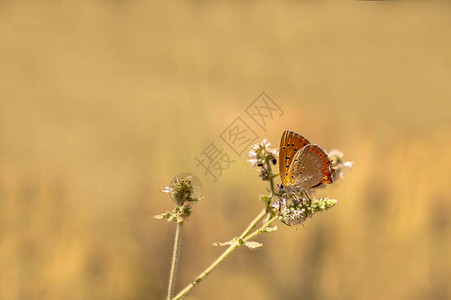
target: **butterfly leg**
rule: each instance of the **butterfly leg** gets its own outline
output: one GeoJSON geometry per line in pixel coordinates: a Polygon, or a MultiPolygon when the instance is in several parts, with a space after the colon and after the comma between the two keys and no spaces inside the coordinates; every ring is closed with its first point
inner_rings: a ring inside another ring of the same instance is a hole
{"type": "Polygon", "coordinates": [[[302,191],[307,198],[311,201],[312,200],[307,190],[306,189],[302,189],[302,191]]]}

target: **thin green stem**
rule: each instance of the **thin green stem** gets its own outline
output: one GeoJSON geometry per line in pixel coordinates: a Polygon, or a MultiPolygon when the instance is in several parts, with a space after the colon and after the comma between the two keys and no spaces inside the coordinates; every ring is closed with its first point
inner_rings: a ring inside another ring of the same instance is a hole
{"type": "Polygon", "coordinates": [[[213,263],[203,272],[191,283],[186,287],[178,294],[172,299],[175,300],[180,299],[185,296],[200,282],[218,266],[219,264],[239,246],[237,243],[233,243],[233,244],[229,246],[225,252],[213,263]]]}
{"type": "Polygon", "coordinates": [[[252,233],[252,234],[244,238],[243,241],[246,242],[250,240],[256,236],[260,234],[276,220],[278,219],[278,216],[275,216],[272,218],[260,228],[252,233]]]}
{"type": "Polygon", "coordinates": [[[274,176],[277,176],[278,174],[277,175],[273,175],[271,165],[269,161],[266,162],[266,167],[271,175],[269,179],[271,192],[269,200],[267,204],[267,206],[268,210],[271,203],[271,202],[275,195],[280,191],[280,187],[277,187],[277,192],[276,190],[274,182],[274,176]]]}
{"type": "Polygon", "coordinates": [[[269,179],[270,183],[271,195],[271,200],[274,195],[275,191],[274,184],[274,177],[273,177],[271,165],[269,161],[266,162],[266,163],[268,171],[269,171],[269,174],[271,174],[270,181],[269,179]]]}
{"type": "Polygon", "coordinates": [[[240,236],[239,239],[241,239],[245,238],[254,227],[265,217],[267,213],[266,209],[263,209],[259,214],[249,225],[246,229],[240,236]]]}
{"type": "Polygon", "coordinates": [[[177,222],[176,232],[175,236],[173,252],[171,268],[170,275],[168,291],[167,299],[170,300],[172,299],[174,293],[176,274],[180,245],[181,238],[182,226],[183,221],[179,222],[177,222]]]}
{"type": "Polygon", "coordinates": [[[174,300],[179,299],[185,296],[200,282],[208,275],[228,256],[235,250],[242,245],[240,241],[244,239],[251,230],[255,227],[257,223],[261,221],[267,214],[266,209],[263,209],[260,213],[250,224],[242,233],[239,238],[235,238],[233,242],[218,258],[192,282],[173,298],[174,300]]]}
{"type": "Polygon", "coordinates": [[[272,176],[272,172],[270,162],[267,162],[266,165],[267,169],[271,175],[270,180],[269,178],[271,192],[270,199],[265,208],[259,214],[249,225],[238,238],[233,239],[230,246],[226,250],[206,269],[192,282],[188,285],[172,299],[177,300],[184,297],[200,282],[208,275],[228,256],[236,249],[244,244],[243,242],[251,239],[259,234],[263,233],[265,229],[277,219],[277,216],[273,217],[260,228],[248,236],[248,235],[252,230],[268,213],[269,209],[269,205],[271,201],[275,194],[275,190],[274,177],[272,176]]]}

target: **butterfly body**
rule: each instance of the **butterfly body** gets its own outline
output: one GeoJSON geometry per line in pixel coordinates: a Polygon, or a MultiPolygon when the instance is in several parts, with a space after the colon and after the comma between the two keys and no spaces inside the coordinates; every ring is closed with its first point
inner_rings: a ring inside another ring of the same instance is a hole
{"type": "Polygon", "coordinates": [[[285,131],[282,136],[281,141],[279,155],[279,167],[280,175],[284,189],[289,190],[298,190],[314,188],[324,184],[329,184],[333,182],[331,176],[334,170],[331,167],[331,161],[325,151],[320,146],[310,143],[304,136],[292,131],[285,131]]]}

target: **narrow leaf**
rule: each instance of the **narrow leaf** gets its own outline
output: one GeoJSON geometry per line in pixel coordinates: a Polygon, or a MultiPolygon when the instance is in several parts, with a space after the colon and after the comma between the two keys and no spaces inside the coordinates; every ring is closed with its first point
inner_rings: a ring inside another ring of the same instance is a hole
{"type": "Polygon", "coordinates": [[[266,228],[262,231],[267,233],[275,231],[278,229],[277,226],[273,226],[275,227],[270,228],[272,227],[270,227],[266,228]]]}
{"type": "Polygon", "coordinates": [[[219,243],[221,242],[216,242],[211,245],[215,246],[224,246],[231,245],[235,242],[231,241],[227,241],[229,242],[219,243]]]}
{"type": "Polygon", "coordinates": [[[253,241],[249,241],[244,244],[250,249],[253,250],[255,249],[263,246],[263,244],[258,242],[253,241]]]}
{"type": "Polygon", "coordinates": [[[163,219],[168,218],[173,215],[169,212],[166,212],[158,215],[152,216],[157,219],[163,219]]]}

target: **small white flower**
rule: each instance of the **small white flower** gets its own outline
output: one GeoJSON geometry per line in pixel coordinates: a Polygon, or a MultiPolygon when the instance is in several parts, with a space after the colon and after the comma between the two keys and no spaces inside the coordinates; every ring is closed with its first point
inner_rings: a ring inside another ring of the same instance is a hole
{"type": "Polygon", "coordinates": [[[174,190],[170,187],[166,186],[164,190],[160,191],[166,193],[170,193],[174,190]]]}
{"type": "Polygon", "coordinates": [[[348,161],[344,161],[343,156],[344,158],[344,153],[336,149],[332,149],[334,150],[331,150],[329,156],[332,162],[332,168],[335,170],[332,175],[333,180],[335,181],[339,179],[343,179],[344,178],[344,174],[343,170],[351,168],[353,164],[353,162],[348,161]]]}
{"type": "Polygon", "coordinates": [[[270,149],[268,152],[272,153],[274,156],[274,157],[278,157],[279,153],[277,149],[273,148],[274,149],[270,149]]]}
{"type": "Polygon", "coordinates": [[[254,168],[257,164],[258,162],[258,159],[257,159],[251,158],[253,159],[249,159],[248,162],[250,162],[254,168]]]}
{"type": "Polygon", "coordinates": [[[343,152],[337,149],[333,149],[329,152],[329,156],[336,156],[340,158],[342,158],[344,156],[343,152]]]}
{"type": "Polygon", "coordinates": [[[261,166],[268,162],[271,162],[275,164],[278,156],[278,152],[277,149],[273,149],[270,147],[270,143],[265,138],[263,141],[252,146],[248,154],[248,162],[250,162],[254,168],[256,165],[261,166]]]}
{"type": "Polygon", "coordinates": [[[352,167],[354,163],[355,162],[349,161],[347,161],[343,163],[344,168],[347,168],[348,169],[352,167]]]}

